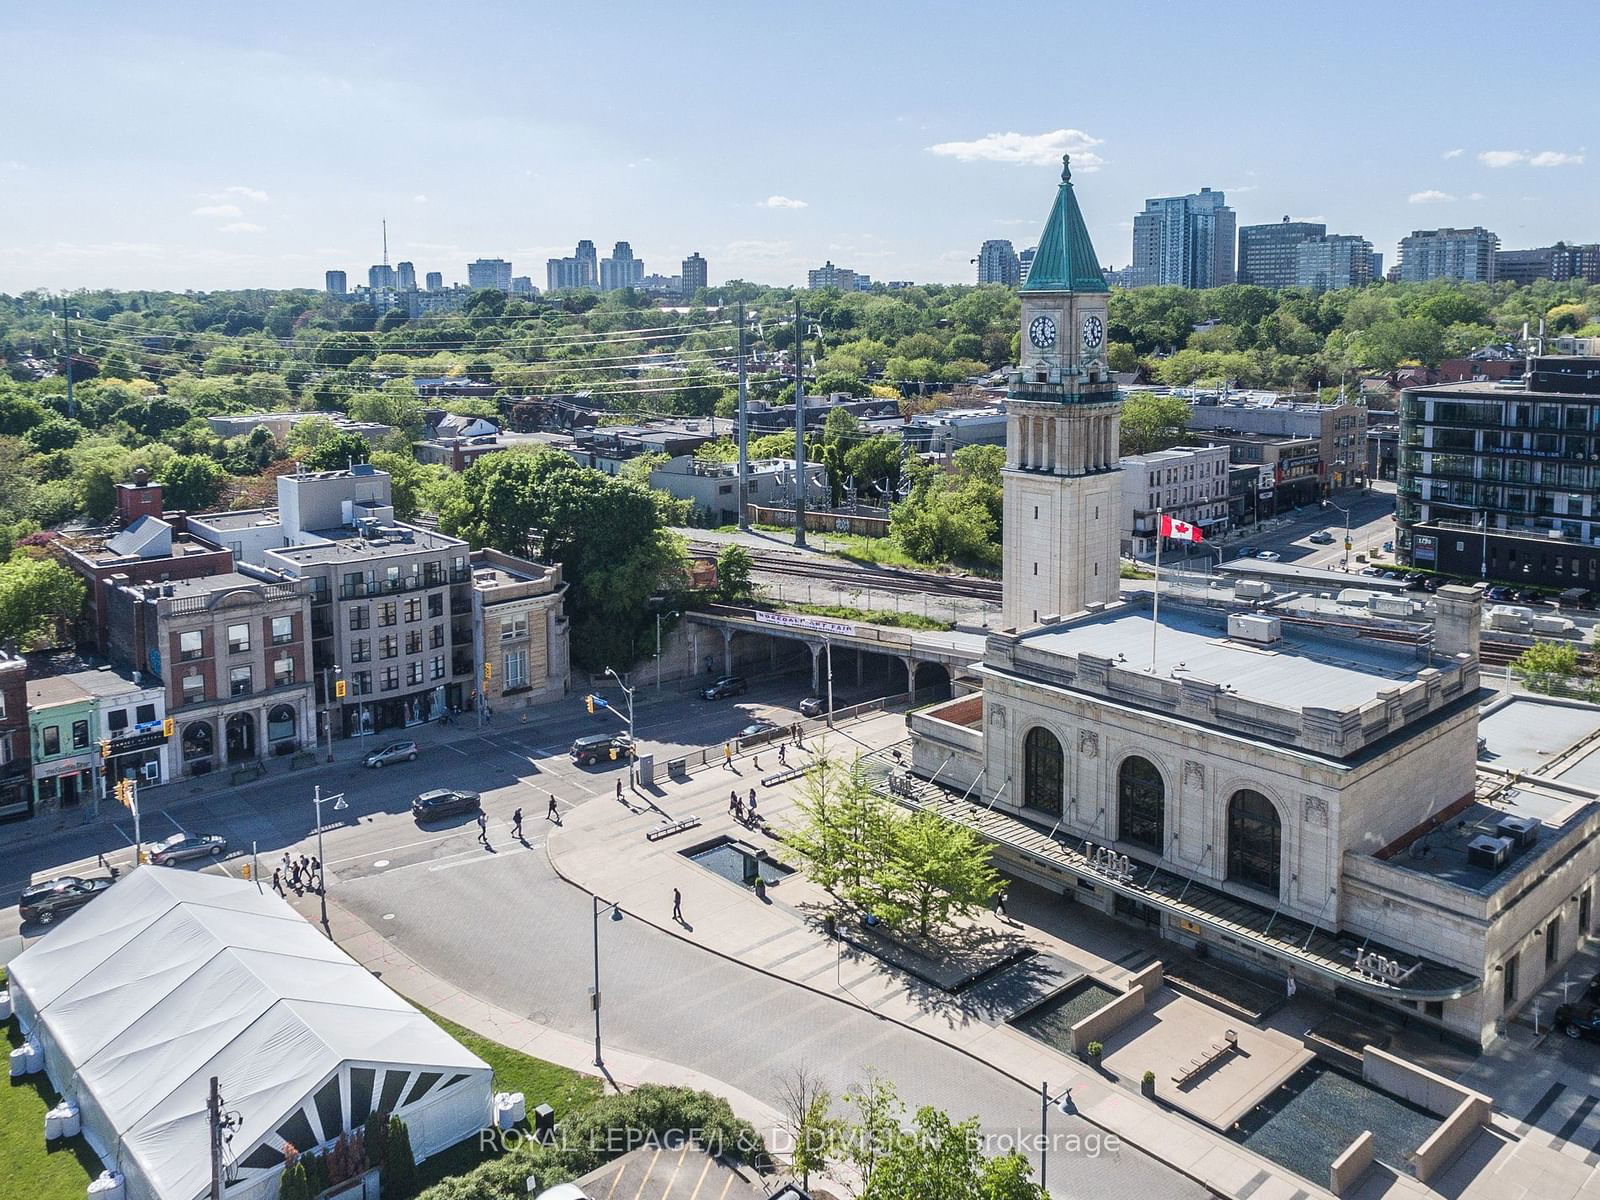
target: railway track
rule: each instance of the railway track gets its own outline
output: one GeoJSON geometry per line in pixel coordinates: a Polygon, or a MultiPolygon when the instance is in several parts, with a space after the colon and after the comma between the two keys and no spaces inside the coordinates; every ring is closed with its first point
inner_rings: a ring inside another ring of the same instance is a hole
{"type": "MultiPolygon", "coordinates": [[[[997,604],[1001,601],[1002,587],[1000,581],[961,575],[950,575],[834,562],[758,550],[751,550],[753,569],[762,574],[817,580],[864,590],[963,597],[997,604]]],[[[703,552],[714,552],[721,547],[707,543],[695,543],[691,549],[703,552]]]]}

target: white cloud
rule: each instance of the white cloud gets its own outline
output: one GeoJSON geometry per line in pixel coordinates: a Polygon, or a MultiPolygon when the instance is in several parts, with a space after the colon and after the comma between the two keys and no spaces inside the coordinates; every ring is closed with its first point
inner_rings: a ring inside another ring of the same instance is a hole
{"type": "Polygon", "coordinates": [[[261,203],[268,202],[269,196],[265,191],[245,186],[235,185],[224,189],[226,194],[261,203]]]}
{"type": "Polygon", "coordinates": [[[1472,192],[1466,197],[1470,201],[1480,201],[1485,198],[1483,193],[1479,192],[1472,192]]]}
{"type": "Polygon", "coordinates": [[[1085,172],[1095,171],[1105,160],[1092,152],[1092,147],[1102,144],[1103,140],[1074,129],[1060,129],[1038,134],[1024,134],[1016,132],[990,133],[971,141],[942,142],[926,148],[930,153],[955,158],[960,161],[985,161],[1037,165],[1056,165],[1064,153],[1075,157],[1074,166],[1085,172]]]}
{"type": "Polygon", "coordinates": [[[424,204],[428,202],[428,198],[426,194],[417,194],[412,197],[413,203],[424,204]]]}
{"type": "Polygon", "coordinates": [[[1455,196],[1436,189],[1430,189],[1413,193],[1408,198],[1408,203],[1415,204],[1447,203],[1455,200],[1455,196]]]}
{"type": "Polygon", "coordinates": [[[763,201],[758,202],[758,206],[773,209],[802,209],[808,207],[807,202],[781,195],[771,195],[763,201]]]}
{"type": "Polygon", "coordinates": [[[1529,160],[1529,165],[1536,167],[1554,167],[1570,165],[1580,165],[1584,163],[1586,156],[1582,153],[1575,153],[1547,150],[1533,155],[1529,160]]]}
{"type": "Polygon", "coordinates": [[[1441,157],[1447,160],[1461,157],[1465,152],[1464,148],[1459,147],[1444,152],[1441,157]]]}
{"type": "Polygon", "coordinates": [[[1491,168],[1499,169],[1516,165],[1524,161],[1527,157],[1525,152],[1517,150],[1492,150],[1481,152],[1477,156],[1480,162],[1491,168]]]}
{"type": "Polygon", "coordinates": [[[251,234],[265,232],[264,227],[254,223],[242,221],[230,223],[219,228],[221,232],[232,234],[251,234]]]}
{"type": "Polygon", "coordinates": [[[236,217],[242,215],[242,211],[238,206],[230,204],[204,205],[193,210],[191,215],[203,217],[236,217]]]}

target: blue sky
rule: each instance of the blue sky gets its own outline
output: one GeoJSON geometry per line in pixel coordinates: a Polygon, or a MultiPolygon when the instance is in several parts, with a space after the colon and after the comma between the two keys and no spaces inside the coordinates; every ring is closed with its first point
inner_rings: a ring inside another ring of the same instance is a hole
{"type": "Polygon", "coordinates": [[[30,288],[320,286],[325,268],[346,268],[354,283],[380,255],[379,219],[389,219],[391,257],[462,280],[469,258],[503,256],[542,287],[545,261],[587,236],[605,253],[621,238],[662,274],[698,249],[712,276],[791,284],[826,258],[888,280],[966,281],[983,238],[1031,244],[1049,208],[1062,147],[1075,152],[1077,192],[1103,263],[1129,260],[1132,216],[1147,196],[1223,188],[1242,225],[1291,215],[1369,237],[1387,257],[1410,228],[1486,224],[1512,249],[1563,239],[1600,240],[1600,155],[1570,98],[1594,85],[1580,56],[1563,68],[1557,32],[1573,10],[1542,3],[1187,4],[909,3],[412,3],[407,0],[135,5],[61,2],[10,10],[4,43],[10,118],[0,145],[0,293],[30,288]],[[1520,42],[1539,75],[1508,66],[1520,42]]]}

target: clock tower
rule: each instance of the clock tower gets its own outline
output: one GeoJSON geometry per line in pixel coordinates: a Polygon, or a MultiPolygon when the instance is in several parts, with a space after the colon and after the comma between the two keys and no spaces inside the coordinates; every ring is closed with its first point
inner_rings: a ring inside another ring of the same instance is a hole
{"type": "Polygon", "coordinates": [[[1026,282],[1022,287],[1019,368],[1007,396],[1007,458],[1004,473],[1004,625],[1022,627],[1116,601],[1119,595],[1121,480],[1119,468],[1120,401],[1106,363],[1108,289],[1074,195],[1068,160],[1064,157],[1061,182],[1026,282]]]}

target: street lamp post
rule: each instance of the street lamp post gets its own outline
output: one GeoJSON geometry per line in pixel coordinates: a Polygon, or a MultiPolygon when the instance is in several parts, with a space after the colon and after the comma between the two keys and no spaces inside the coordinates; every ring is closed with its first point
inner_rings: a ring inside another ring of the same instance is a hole
{"type": "Polygon", "coordinates": [[[596,895],[592,897],[593,921],[593,986],[591,994],[591,1003],[594,1015],[595,1045],[593,1066],[603,1069],[601,1030],[601,994],[600,987],[599,924],[601,913],[609,911],[613,921],[621,922],[623,915],[618,902],[604,902],[596,895]]]}
{"type": "Polygon", "coordinates": [[[657,612],[655,616],[656,630],[656,648],[655,652],[656,668],[656,678],[655,685],[658,692],[661,684],[661,623],[664,615],[669,618],[675,618],[682,615],[676,610],[666,614],[657,612]]]}
{"type": "Polygon", "coordinates": [[[1480,579],[1487,580],[1487,527],[1489,514],[1485,512],[1480,515],[1479,522],[1481,534],[1480,579]]]}
{"type": "Polygon", "coordinates": [[[1071,1084],[1057,1096],[1052,1098],[1047,1081],[1041,1083],[1040,1091],[1041,1105],[1041,1131],[1039,1161],[1039,1186],[1042,1192],[1045,1188],[1048,1140],[1048,1114],[1052,1105],[1058,1105],[1061,1112],[1065,1115],[1070,1113],[1069,1105],[1072,1089],[1071,1084]]]}
{"type": "Polygon", "coordinates": [[[329,932],[329,922],[326,901],[326,862],[323,844],[323,823],[321,813],[323,803],[331,803],[335,811],[346,810],[348,806],[341,793],[323,798],[320,793],[320,785],[316,785],[313,799],[317,829],[318,849],[318,888],[321,912],[321,922],[325,932],[329,932]]]}
{"type": "Polygon", "coordinates": [[[342,679],[342,667],[337,665],[323,669],[324,681],[324,723],[326,727],[328,743],[327,762],[332,763],[334,758],[332,719],[336,698],[335,694],[336,688],[335,679],[342,679]]]}
{"type": "Polygon", "coordinates": [[[625,684],[614,669],[607,667],[604,672],[614,679],[619,687],[625,694],[628,704],[628,711],[627,722],[630,742],[634,741],[634,715],[633,702],[635,689],[625,684]]]}
{"type": "Polygon", "coordinates": [[[1341,512],[1345,520],[1343,543],[1343,569],[1348,573],[1349,565],[1349,555],[1351,547],[1351,532],[1350,527],[1351,513],[1349,508],[1339,505],[1325,498],[1322,502],[1323,507],[1332,507],[1341,512]]]}

